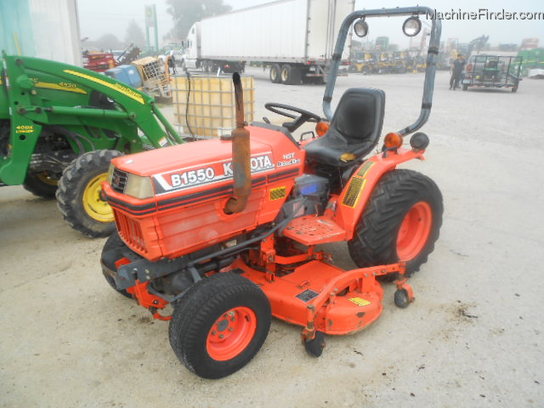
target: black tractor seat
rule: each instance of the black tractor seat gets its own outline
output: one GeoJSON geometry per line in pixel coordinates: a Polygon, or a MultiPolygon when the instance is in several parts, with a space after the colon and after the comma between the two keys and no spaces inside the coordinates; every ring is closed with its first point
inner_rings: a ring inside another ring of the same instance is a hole
{"type": "Polygon", "coordinates": [[[328,131],[325,135],[309,143],[305,147],[308,161],[339,167],[344,167],[354,160],[363,157],[371,151],[377,144],[381,133],[384,115],[385,94],[382,90],[367,88],[352,88],[345,91],[336,109],[328,131]]]}

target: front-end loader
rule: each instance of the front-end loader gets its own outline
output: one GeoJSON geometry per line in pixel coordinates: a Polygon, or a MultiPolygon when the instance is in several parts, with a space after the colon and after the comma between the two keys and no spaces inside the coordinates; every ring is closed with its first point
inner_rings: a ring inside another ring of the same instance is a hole
{"type": "Polygon", "coordinates": [[[397,166],[414,159],[423,159],[429,137],[419,131],[430,115],[440,35],[440,20],[432,20],[420,117],[399,131],[386,133],[380,151],[375,150],[381,139],[386,94],[380,89],[356,88],[347,89],[332,112],[331,103],[344,44],[352,26],[357,36],[367,34],[370,17],[407,16],[403,29],[407,35],[416,35],[422,26],[418,16],[431,12],[426,6],[356,11],[345,18],[339,33],[323,99],[323,108],[328,124],[317,114],[289,105],[269,103],[264,106],[271,111],[289,118],[281,127],[266,123],[244,124],[242,93],[239,74],[232,75],[236,91],[237,127],[228,138],[199,141],[113,159],[111,176],[102,189],[114,210],[117,230],[106,242],[101,255],[102,270],[108,283],[121,294],[134,299],[157,319],[169,320],[169,341],[177,357],[192,371],[205,378],[221,378],[245,366],[260,349],[268,333],[272,316],[302,327],[302,339],[308,353],[316,357],[322,354],[325,336],[355,333],[376,321],[383,309],[383,291],[379,279],[394,280],[397,289],[393,300],[398,307],[407,307],[415,298],[407,278],[421,267],[433,250],[442,222],[443,205],[441,191],[429,177],[397,166]],[[320,245],[345,241],[357,269],[347,271],[336,266],[320,245]],[[305,122],[316,122],[317,139],[296,140],[295,133],[305,122]],[[410,146],[404,146],[403,138],[411,133],[410,146]],[[168,304],[174,306],[171,314],[166,314],[168,304]],[[128,189],[133,183],[141,188],[128,189]]]}
{"type": "Polygon", "coordinates": [[[3,54],[0,70],[0,185],[21,185],[35,195],[46,198],[57,198],[59,208],[65,220],[74,228],[91,237],[109,236],[114,228],[113,212],[101,195],[101,183],[105,180],[111,159],[126,153],[133,153],[183,142],[175,130],[159,111],[152,97],[116,80],[86,69],[57,62],[22,56],[10,56],[3,54]]]}

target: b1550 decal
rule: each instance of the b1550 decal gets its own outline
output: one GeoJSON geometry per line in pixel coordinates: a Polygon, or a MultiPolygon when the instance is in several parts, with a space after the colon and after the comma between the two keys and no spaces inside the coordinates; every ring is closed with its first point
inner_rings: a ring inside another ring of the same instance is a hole
{"type": "MultiPolygon", "coordinates": [[[[185,168],[153,176],[156,194],[158,195],[191,188],[203,185],[211,184],[231,179],[233,178],[232,160],[226,160],[213,163],[206,166],[185,168]]],[[[251,172],[252,174],[264,172],[275,169],[271,153],[253,155],[250,159],[251,172]]]]}

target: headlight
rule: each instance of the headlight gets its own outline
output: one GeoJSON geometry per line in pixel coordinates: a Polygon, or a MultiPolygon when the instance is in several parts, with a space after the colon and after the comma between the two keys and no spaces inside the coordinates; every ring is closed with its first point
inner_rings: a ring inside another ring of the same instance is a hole
{"type": "Polygon", "coordinates": [[[113,164],[110,163],[107,176],[107,180],[108,184],[112,185],[113,172],[115,168],[113,164]]]}
{"type": "Polygon", "coordinates": [[[421,21],[419,20],[418,16],[412,16],[407,19],[404,21],[402,29],[405,35],[409,37],[413,37],[417,35],[421,31],[422,25],[421,21]]]}
{"type": "Polygon", "coordinates": [[[150,177],[146,177],[134,175],[129,173],[127,176],[127,181],[126,185],[123,193],[140,199],[150,198],[154,196],[152,182],[150,177]]]}

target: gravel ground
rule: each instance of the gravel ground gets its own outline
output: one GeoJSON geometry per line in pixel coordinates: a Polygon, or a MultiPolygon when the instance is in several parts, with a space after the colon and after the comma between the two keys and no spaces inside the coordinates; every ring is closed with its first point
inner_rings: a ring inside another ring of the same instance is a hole
{"type": "MultiPolygon", "coordinates": [[[[432,177],[442,189],[445,202],[444,222],[437,246],[428,263],[411,279],[417,301],[403,311],[393,305],[394,286],[386,284],[383,316],[369,328],[355,335],[329,338],[322,358],[309,358],[300,343],[299,328],[275,320],[265,345],[250,364],[232,376],[216,381],[203,380],[190,373],[178,362],[168,344],[166,323],[152,320],[147,311],[112,291],[100,274],[99,257],[104,240],[87,240],[64,224],[54,202],[37,199],[18,186],[0,189],[0,251],[2,282],[0,289],[0,407],[211,407],[228,406],[251,407],[540,407],[544,406],[544,322],[541,311],[544,288],[540,263],[543,253],[544,168],[541,163],[544,95],[544,81],[524,80],[517,94],[503,91],[448,91],[448,73],[438,73],[433,111],[425,130],[431,138],[426,161],[406,165],[432,177]]],[[[355,75],[339,78],[335,101],[348,86],[370,86],[386,90],[387,98],[384,132],[399,129],[415,119],[421,99],[422,74],[367,76],[355,75]]],[[[262,105],[269,101],[283,102],[321,113],[322,86],[286,86],[270,84],[261,69],[249,69],[256,78],[256,119],[266,114],[262,105]]],[[[344,244],[329,246],[338,266],[353,268],[344,244]]],[[[269,118],[282,122],[270,112],[269,118]]]]}

